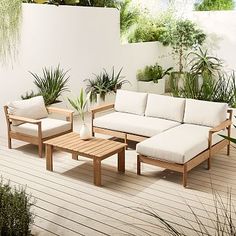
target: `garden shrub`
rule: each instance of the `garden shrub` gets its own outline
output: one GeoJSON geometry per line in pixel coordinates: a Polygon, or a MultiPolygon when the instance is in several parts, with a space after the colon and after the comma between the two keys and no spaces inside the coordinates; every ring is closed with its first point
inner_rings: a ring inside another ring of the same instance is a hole
{"type": "Polygon", "coordinates": [[[34,215],[31,211],[31,206],[34,204],[32,200],[31,196],[27,195],[24,188],[18,188],[20,189],[10,187],[10,183],[3,183],[3,181],[1,178],[0,185],[0,235],[9,236],[24,236],[31,235],[31,226],[34,221],[34,215]]]}

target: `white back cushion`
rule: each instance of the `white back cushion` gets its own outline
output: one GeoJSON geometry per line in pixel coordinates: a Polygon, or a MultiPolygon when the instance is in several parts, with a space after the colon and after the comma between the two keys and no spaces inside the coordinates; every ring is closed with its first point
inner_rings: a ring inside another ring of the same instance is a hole
{"type": "Polygon", "coordinates": [[[183,122],[184,113],[185,105],[185,99],[181,98],[177,98],[168,96],[153,94],[148,94],[147,104],[146,108],[145,115],[151,117],[155,117],[162,118],[179,122],[183,122]]]}
{"type": "MultiPolygon", "coordinates": [[[[26,100],[14,101],[9,103],[8,106],[9,114],[13,115],[20,116],[33,119],[39,119],[47,117],[48,115],[44,102],[44,100],[42,96],[38,96],[26,100]]],[[[13,125],[18,125],[22,123],[22,122],[17,121],[13,121],[13,125]]]]}
{"type": "Polygon", "coordinates": [[[222,122],[226,120],[227,116],[227,113],[228,105],[225,103],[212,102],[204,101],[190,99],[186,99],[186,105],[184,119],[184,123],[196,124],[205,126],[214,127],[218,125],[222,122]]]}
{"type": "Polygon", "coordinates": [[[130,91],[122,90],[117,90],[116,98],[115,103],[115,110],[121,112],[132,113],[130,114],[144,115],[146,107],[147,97],[147,93],[142,93],[130,91]]]}

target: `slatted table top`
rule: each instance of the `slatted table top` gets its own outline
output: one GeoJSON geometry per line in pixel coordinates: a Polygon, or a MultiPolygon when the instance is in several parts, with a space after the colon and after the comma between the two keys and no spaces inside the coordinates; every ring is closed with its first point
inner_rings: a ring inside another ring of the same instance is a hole
{"type": "Polygon", "coordinates": [[[104,158],[111,155],[112,154],[117,152],[118,150],[123,148],[127,146],[127,144],[110,140],[98,138],[92,138],[88,140],[81,140],[79,134],[74,132],[72,132],[67,134],[45,141],[44,144],[49,145],[51,145],[56,148],[71,152],[74,152],[80,155],[88,157],[104,157],[104,158]]]}

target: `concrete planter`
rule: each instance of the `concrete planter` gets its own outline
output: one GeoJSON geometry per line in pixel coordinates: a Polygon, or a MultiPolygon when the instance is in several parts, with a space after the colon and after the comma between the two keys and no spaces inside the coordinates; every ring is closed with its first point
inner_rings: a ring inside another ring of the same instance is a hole
{"type": "Polygon", "coordinates": [[[158,80],[158,83],[155,83],[151,81],[149,82],[140,81],[136,82],[138,83],[138,91],[140,92],[151,93],[160,94],[164,94],[165,92],[165,78],[158,80]]]}
{"type": "Polygon", "coordinates": [[[110,93],[105,96],[105,100],[101,99],[102,98],[98,95],[100,94],[97,94],[97,102],[89,102],[89,110],[90,110],[96,107],[111,103],[114,103],[115,102],[115,98],[116,94],[114,93],[110,93]]]}

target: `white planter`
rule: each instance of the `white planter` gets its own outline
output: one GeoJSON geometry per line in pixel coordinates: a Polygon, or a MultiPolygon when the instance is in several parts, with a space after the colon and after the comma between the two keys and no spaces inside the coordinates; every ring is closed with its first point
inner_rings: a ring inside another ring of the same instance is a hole
{"type": "Polygon", "coordinates": [[[114,93],[110,93],[105,96],[105,100],[101,99],[101,98],[98,94],[97,97],[97,102],[89,102],[89,110],[90,110],[96,107],[111,103],[114,103],[115,102],[115,98],[116,94],[114,93]]]}
{"type": "Polygon", "coordinates": [[[80,129],[80,139],[85,140],[87,140],[91,138],[90,130],[89,129],[87,125],[85,124],[83,124],[80,129]]]}
{"type": "Polygon", "coordinates": [[[155,83],[151,81],[149,82],[138,81],[138,91],[140,92],[151,93],[160,94],[164,94],[165,92],[165,78],[158,80],[158,83],[155,83]]]}

